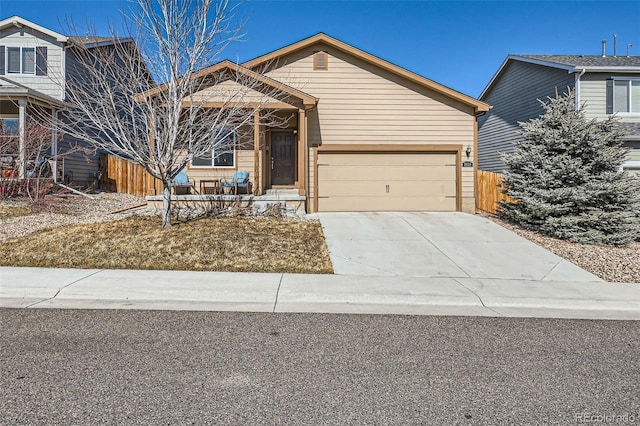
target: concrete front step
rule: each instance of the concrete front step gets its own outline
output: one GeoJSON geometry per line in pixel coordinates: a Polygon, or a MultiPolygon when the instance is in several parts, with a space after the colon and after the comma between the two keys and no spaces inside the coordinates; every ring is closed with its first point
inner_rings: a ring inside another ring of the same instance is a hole
{"type": "Polygon", "coordinates": [[[264,194],[264,196],[271,197],[280,197],[299,196],[299,194],[298,189],[267,189],[264,194]]]}

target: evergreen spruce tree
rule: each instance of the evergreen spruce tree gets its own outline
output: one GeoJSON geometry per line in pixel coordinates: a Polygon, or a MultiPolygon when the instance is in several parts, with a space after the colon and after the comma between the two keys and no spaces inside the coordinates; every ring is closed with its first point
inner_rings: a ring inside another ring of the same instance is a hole
{"type": "Polygon", "coordinates": [[[544,115],[520,124],[523,140],[516,144],[514,154],[503,155],[503,160],[509,169],[502,177],[508,194],[516,203],[501,202],[501,216],[526,228],[533,229],[554,237],[583,243],[625,245],[640,238],[640,180],[621,170],[629,150],[623,146],[622,134],[612,117],[605,121],[587,120],[582,109],[575,110],[575,94],[570,91],[565,95],[557,95],[544,104],[544,115]]]}

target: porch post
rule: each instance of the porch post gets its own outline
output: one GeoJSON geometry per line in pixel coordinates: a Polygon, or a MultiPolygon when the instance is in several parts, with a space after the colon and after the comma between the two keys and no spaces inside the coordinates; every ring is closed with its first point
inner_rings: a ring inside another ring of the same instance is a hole
{"type": "Polygon", "coordinates": [[[52,129],[51,138],[51,153],[53,161],[52,168],[53,177],[53,181],[57,183],[58,167],[58,142],[57,137],[58,133],[57,124],[58,112],[55,108],[52,109],[52,113],[54,124],[52,129]]]}
{"type": "Polygon", "coordinates": [[[258,108],[254,113],[254,173],[254,179],[253,177],[254,185],[254,193],[258,195],[262,193],[261,183],[261,179],[259,179],[259,161],[260,139],[260,111],[258,108]]]}
{"type": "Polygon", "coordinates": [[[306,154],[305,156],[306,144],[306,114],[304,109],[299,109],[298,114],[298,187],[299,195],[306,195],[306,182],[307,178],[305,172],[306,171],[305,162],[306,154]]]}
{"type": "Polygon", "coordinates": [[[26,113],[26,100],[19,100],[18,104],[19,108],[19,178],[23,180],[26,176],[26,146],[25,135],[26,113]]]}

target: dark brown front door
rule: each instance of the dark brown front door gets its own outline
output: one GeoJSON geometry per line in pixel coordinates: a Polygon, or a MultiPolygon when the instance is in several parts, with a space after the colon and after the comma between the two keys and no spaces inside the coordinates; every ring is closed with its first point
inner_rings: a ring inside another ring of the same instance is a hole
{"type": "Polygon", "coordinates": [[[271,185],[293,185],[295,181],[296,159],[296,144],[294,132],[271,132],[271,185]]]}

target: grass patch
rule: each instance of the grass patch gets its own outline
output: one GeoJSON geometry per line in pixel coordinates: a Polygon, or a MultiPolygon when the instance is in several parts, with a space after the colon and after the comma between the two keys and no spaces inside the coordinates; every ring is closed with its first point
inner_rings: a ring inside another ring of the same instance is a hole
{"type": "Polygon", "coordinates": [[[4,266],[52,267],[126,269],[191,270],[214,271],[318,273],[333,273],[332,267],[320,223],[312,221],[293,221],[259,218],[207,218],[176,224],[167,229],[163,229],[159,218],[135,217],[112,222],[70,226],[46,229],[22,238],[6,241],[0,252],[0,264],[4,266]]]}
{"type": "Polygon", "coordinates": [[[0,220],[2,220],[14,217],[25,216],[33,213],[30,207],[18,205],[9,205],[0,203],[0,220]]]}

